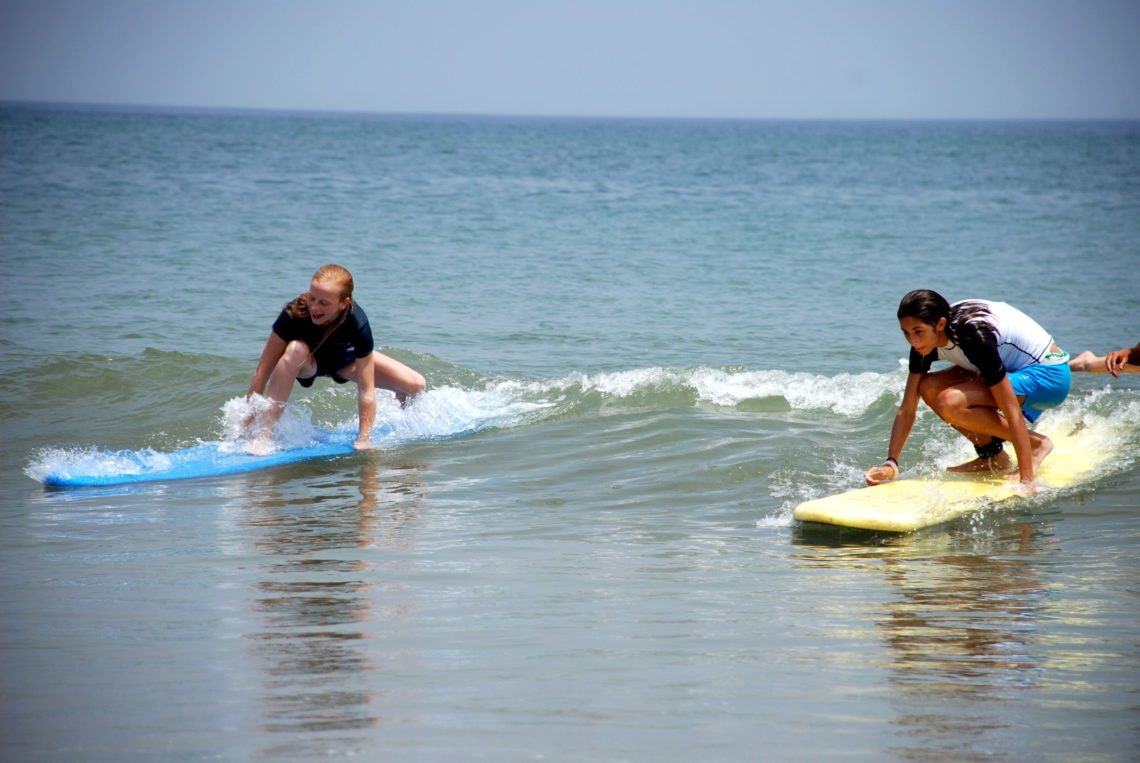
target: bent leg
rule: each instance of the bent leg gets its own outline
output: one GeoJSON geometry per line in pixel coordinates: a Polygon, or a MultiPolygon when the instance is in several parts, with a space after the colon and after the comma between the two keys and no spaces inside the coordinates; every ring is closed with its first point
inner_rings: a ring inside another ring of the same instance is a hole
{"type": "Polygon", "coordinates": [[[942,371],[924,375],[920,382],[919,391],[920,396],[935,413],[975,445],[987,445],[993,440],[993,434],[967,426],[960,416],[952,418],[950,414],[958,414],[963,406],[968,408],[972,405],[988,407],[996,416],[996,402],[982,380],[975,374],[961,368],[955,367],[942,371]]]}
{"type": "MultiPolygon", "coordinates": [[[[920,386],[920,394],[927,403],[941,418],[966,437],[976,446],[990,445],[994,439],[1010,440],[1013,435],[1005,418],[999,411],[991,390],[980,377],[963,369],[955,368],[925,376],[920,386]]],[[[950,471],[967,472],[993,470],[1006,470],[1012,466],[1012,458],[1002,451],[991,457],[980,457],[949,469],[950,471]]],[[[1033,431],[1028,431],[1034,462],[1038,465],[1052,449],[1052,443],[1048,438],[1033,431]]]]}
{"type": "MultiPolygon", "coordinates": [[[[426,389],[426,380],[421,374],[399,361],[374,350],[372,354],[372,361],[375,387],[393,392],[401,403],[405,403],[408,398],[419,394],[426,389]]],[[[357,363],[355,362],[337,371],[339,376],[350,381],[359,381],[357,363]]]]}
{"type": "Polygon", "coordinates": [[[426,389],[426,380],[421,374],[401,362],[374,350],[373,355],[373,363],[376,387],[392,391],[403,402],[407,397],[418,395],[426,389]]]}
{"type": "Polygon", "coordinates": [[[295,379],[315,375],[317,370],[308,345],[301,341],[296,340],[289,343],[272,371],[268,387],[267,396],[274,404],[262,416],[260,436],[269,439],[272,435],[274,426],[280,418],[291,393],[295,379]]]}

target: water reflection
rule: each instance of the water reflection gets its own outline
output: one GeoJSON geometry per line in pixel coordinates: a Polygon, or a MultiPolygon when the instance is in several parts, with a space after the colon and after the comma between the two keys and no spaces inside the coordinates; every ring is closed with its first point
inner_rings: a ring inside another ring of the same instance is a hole
{"type": "MultiPolygon", "coordinates": [[[[366,454],[348,469],[340,461],[249,476],[239,490],[242,497],[237,513],[247,541],[261,558],[252,586],[253,628],[247,634],[262,675],[262,728],[272,732],[347,732],[374,727],[384,721],[376,707],[383,683],[374,673],[385,668],[383,651],[367,642],[410,616],[416,608],[407,591],[386,584],[382,568],[393,561],[386,551],[405,548],[414,542],[423,493],[417,475],[423,470],[419,464],[386,462],[384,454],[366,454]]],[[[265,752],[273,756],[329,752],[332,739],[289,743],[265,752]],[[305,744],[317,744],[313,750],[302,749],[305,744]]]]}
{"type": "Polygon", "coordinates": [[[955,760],[990,759],[996,751],[1016,751],[1019,735],[1026,733],[1011,702],[1036,686],[1046,658],[1037,628],[1048,598],[1039,559],[1055,542],[1045,528],[1015,524],[1000,526],[989,539],[981,539],[973,532],[938,531],[892,539],[877,538],[878,545],[847,545],[850,540],[830,546],[804,544],[796,557],[803,564],[864,570],[888,582],[894,595],[869,615],[888,650],[888,662],[884,667],[896,715],[891,722],[899,729],[901,744],[890,751],[904,758],[927,760],[950,754],[955,760]]]}

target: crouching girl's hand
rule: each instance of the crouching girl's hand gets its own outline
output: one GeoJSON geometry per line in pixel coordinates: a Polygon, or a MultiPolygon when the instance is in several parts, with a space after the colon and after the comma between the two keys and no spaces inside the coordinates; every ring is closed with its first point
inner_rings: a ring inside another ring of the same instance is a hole
{"type": "Polygon", "coordinates": [[[881,464],[870,468],[864,474],[864,478],[868,485],[877,485],[896,478],[901,474],[897,463],[893,458],[889,458],[881,464]]]}

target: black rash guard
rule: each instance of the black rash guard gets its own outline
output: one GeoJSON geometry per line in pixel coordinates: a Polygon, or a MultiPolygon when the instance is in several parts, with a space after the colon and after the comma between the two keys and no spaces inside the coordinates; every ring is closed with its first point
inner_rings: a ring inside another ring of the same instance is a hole
{"type": "Polygon", "coordinates": [[[274,323],[272,329],[274,333],[287,342],[298,340],[305,342],[311,349],[319,347],[313,356],[318,368],[317,375],[335,376],[338,370],[350,364],[356,359],[367,357],[374,350],[374,343],[367,316],[359,304],[355,304],[353,310],[322,344],[327,327],[315,325],[309,317],[301,318],[291,316],[284,308],[274,323]]]}

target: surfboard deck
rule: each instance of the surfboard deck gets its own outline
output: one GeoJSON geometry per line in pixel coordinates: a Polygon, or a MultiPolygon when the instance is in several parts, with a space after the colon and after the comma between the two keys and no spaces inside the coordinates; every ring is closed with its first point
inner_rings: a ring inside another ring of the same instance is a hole
{"type": "MultiPolygon", "coordinates": [[[[909,532],[944,523],[973,512],[1020,498],[1014,483],[988,473],[963,474],[946,473],[898,480],[879,485],[859,488],[838,494],[802,502],[792,512],[795,521],[864,530],[895,532],[909,532]]],[[[1044,461],[1037,475],[1038,485],[1044,492],[1060,489],[1088,479],[1111,458],[1111,453],[1082,440],[1079,435],[1063,435],[1046,432],[1054,442],[1054,449],[1044,461]]]]}
{"type": "MultiPolygon", "coordinates": [[[[315,428],[306,445],[259,455],[247,453],[233,444],[219,441],[209,442],[172,452],[122,450],[118,451],[95,450],[69,458],[41,478],[44,485],[52,487],[100,487],[228,475],[316,459],[335,457],[354,452],[355,432],[337,431],[315,428]]],[[[416,441],[452,439],[476,431],[479,427],[447,434],[416,437],[416,441]]],[[[385,434],[380,426],[373,433],[373,441],[382,440],[385,434]]]]}

